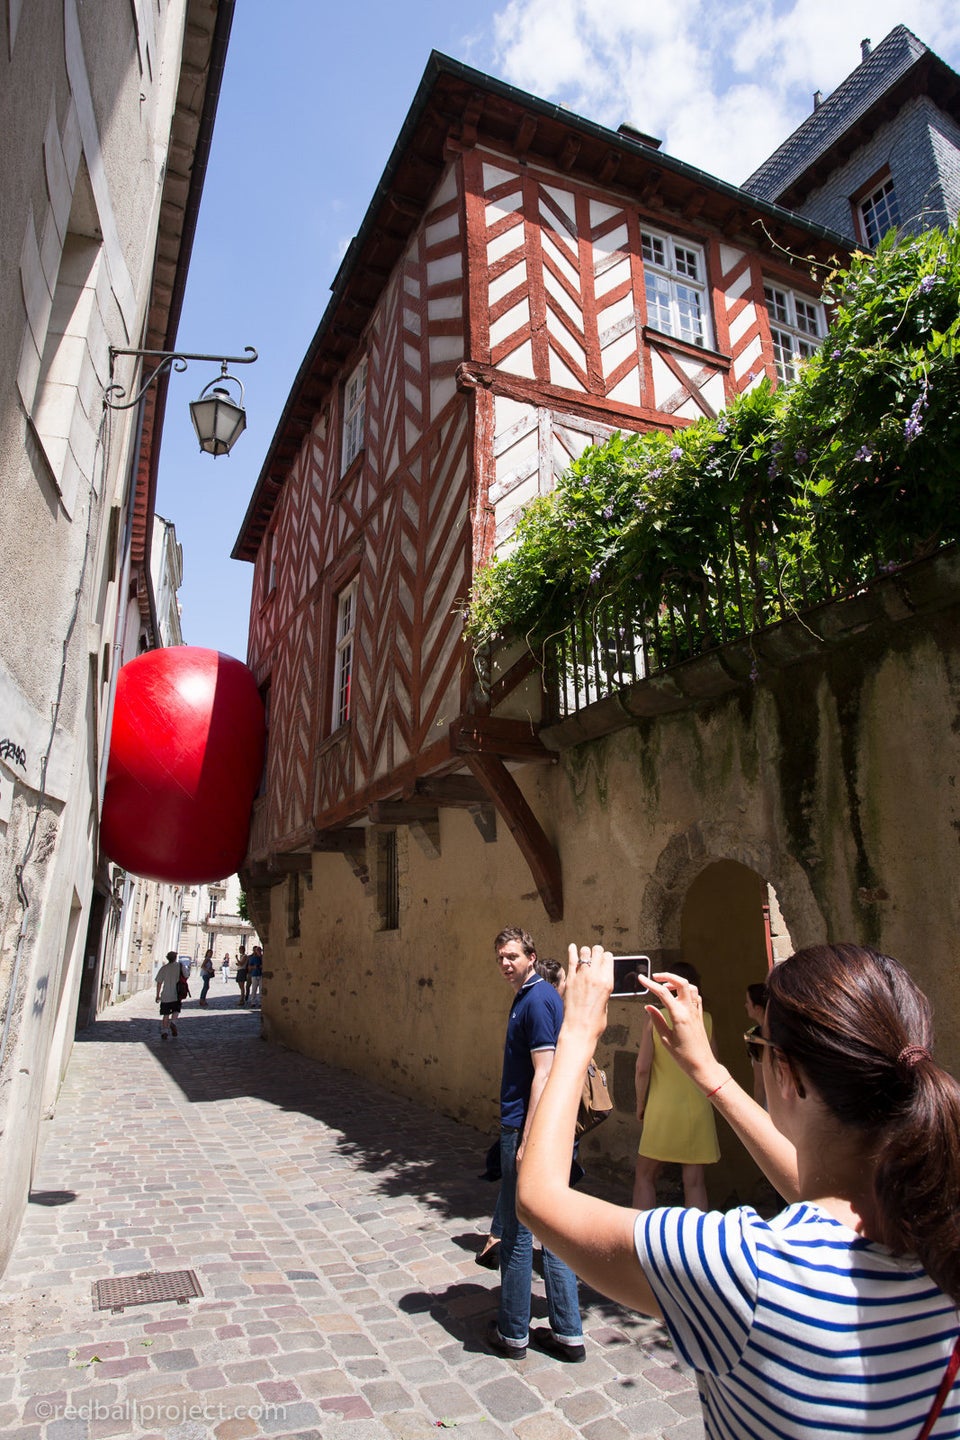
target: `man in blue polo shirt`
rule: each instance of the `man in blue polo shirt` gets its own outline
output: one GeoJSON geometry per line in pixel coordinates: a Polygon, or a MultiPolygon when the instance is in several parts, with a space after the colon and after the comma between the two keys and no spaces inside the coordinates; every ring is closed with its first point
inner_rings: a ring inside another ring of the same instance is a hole
{"type": "Polygon", "coordinates": [[[501,1286],[498,1319],[491,1323],[486,1342],[495,1353],[510,1359],[523,1359],[529,1342],[562,1361],[577,1362],[585,1359],[576,1277],[566,1264],[544,1248],[543,1254],[545,1286],[550,1326],[529,1331],[532,1275],[532,1233],[518,1221],[516,1211],[516,1179],[526,1134],[549,1074],[564,1010],[557,990],[537,973],[535,944],[529,934],[517,926],[502,930],[494,942],[500,972],[516,992],[507,1025],[501,1086],[501,1204],[503,1227],[500,1249],[501,1286]]]}

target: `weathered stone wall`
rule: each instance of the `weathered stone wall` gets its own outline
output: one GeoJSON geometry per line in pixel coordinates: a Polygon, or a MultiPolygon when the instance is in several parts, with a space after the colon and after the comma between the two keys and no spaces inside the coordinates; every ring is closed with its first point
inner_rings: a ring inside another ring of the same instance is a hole
{"type": "MultiPolygon", "coordinates": [[[[502,823],[495,843],[485,844],[467,813],[441,811],[438,852],[414,827],[400,830],[401,928],[379,932],[375,872],[363,888],[342,856],[316,855],[301,909],[299,938],[289,943],[285,885],[273,890],[265,1002],[268,1032],[288,1045],[359,1073],[494,1131],[503,1029],[511,995],[494,964],[491,938],[505,924],[522,924],[535,935],[541,955],[565,957],[568,942],[602,941],[617,951],[641,948],[665,964],[682,953],[699,965],[722,1057],[749,1084],[742,1043],[744,986],[765,973],[762,898],[771,886],[793,948],[825,938],[862,940],[888,950],[906,964],[936,1005],[940,1057],[960,1069],[956,937],[960,930],[960,892],[956,880],[960,819],[960,609],[930,600],[933,592],[950,601],[956,561],[929,572],[924,614],[878,602],[861,627],[818,618],[834,640],[809,641],[800,659],[762,666],[758,683],[730,684],[725,694],[620,726],[614,733],[564,748],[555,766],[523,766],[515,776],[562,856],[565,911],[563,923],[549,924],[515,843],[502,823]]],[[[588,1153],[630,1168],[637,1136],[632,1073],[643,1008],[629,1000],[613,1002],[600,1057],[613,1077],[618,1112],[587,1144],[588,1153]]],[[[710,1177],[714,1201],[751,1191],[751,1172],[725,1136],[725,1161],[710,1177]]]]}

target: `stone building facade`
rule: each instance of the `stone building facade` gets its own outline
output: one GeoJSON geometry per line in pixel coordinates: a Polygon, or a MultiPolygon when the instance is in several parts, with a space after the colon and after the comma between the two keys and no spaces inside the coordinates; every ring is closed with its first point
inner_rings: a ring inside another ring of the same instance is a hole
{"type": "Polygon", "coordinates": [[[230,26],[233,0],[107,0],[93,7],[72,0],[0,4],[0,118],[5,148],[0,180],[0,460],[0,523],[5,541],[0,629],[0,1266],[4,1263],[25,1203],[43,1120],[55,1103],[76,1025],[95,1013],[122,931],[123,879],[98,856],[98,827],[116,673],[123,661],[159,641],[150,580],[150,539],[166,384],[161,378],[128,410],[108,410],[103,403],[111,380],[136,398],[140,362],[127,355],[111,374],[111,349],[171,349],[180,311],[202,180],[230,26]]]}

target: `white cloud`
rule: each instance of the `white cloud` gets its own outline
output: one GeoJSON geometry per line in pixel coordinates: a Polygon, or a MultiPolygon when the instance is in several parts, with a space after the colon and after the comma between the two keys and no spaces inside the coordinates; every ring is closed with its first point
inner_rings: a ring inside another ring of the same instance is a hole
{"type": "Polygon", "coordinates": [[[860,62],[860,40],[870,38],[875,45],[901,20],[950,65],[960,67],[960,8],[946,0],[913,0],[905,21],[902,0],[734,0],[721,7],[716,0],[510,0],[493,18],[498,70],[511,82],[614,128],[624,120],[663,139],[665,151],[726,179],[740,182],[806,117],[817,88],[826,96],[860,62]]]}

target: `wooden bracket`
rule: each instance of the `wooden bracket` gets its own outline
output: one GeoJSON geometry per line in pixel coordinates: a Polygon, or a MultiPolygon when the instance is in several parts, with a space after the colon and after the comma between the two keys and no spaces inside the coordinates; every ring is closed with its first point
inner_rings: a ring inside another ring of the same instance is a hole
{"type": "Polygon", "coordinates": [[[497,810],[507,824],[528,864],[548,916],[553,921],[563,920],[562,877],[559,857],[515,781],[498,755],[485,752],[471,752],[465,756],[472,772],[485,788],[497,810]]]}
{"type": "Polygon", "coordinates": [[[496,819],[496,809],[492,803],[487,802],[469,806],[469,812],[477,829],[485,843],[495,843],[497,838],[496,819]]]}
{"type": "Polygon", "coordinates": [[[473,776],[464,774],[422,777],[415,782],[414,795],[416,799],[431,802],[438,807],[469,807],[486,802],[488,798],[486,790],[473,776]]]}
{"type": "Polygon", "coordinates": [[[358,879],[365,885],[369,883],[370,876],[367,862],[366,831],[362,827],[349,826],[324,831],[316,831],[311,842],[313,851],[332,853],[340,853],[344,855],[358,879]]]}
{"type": "Polygon", "coordinates": [[[392,801],[375,801],[368,806],[368,818],[372,824],[389,826],[436,823],[438,819],[437,805],[428,801],[419,799],[392,801]]]}
{"type": "Polygon", "coordinates": [[[293,852],[276,852],[270,854],[268,858],[268,870],[276,875],[283,876],[295,873],[305,874],[312,871],[312,857],[311,853],[293,852]]]}
{"type": "Polygon", "coordinates": [[[530,722],[486,716],[463,715],[450,725],[451,748],[455,752],[462,754],[469,764],[471,755],[478,753],[485,753],[518,760],[556,763],[558,755],[544,746],[534,725],[530,722]]]}

